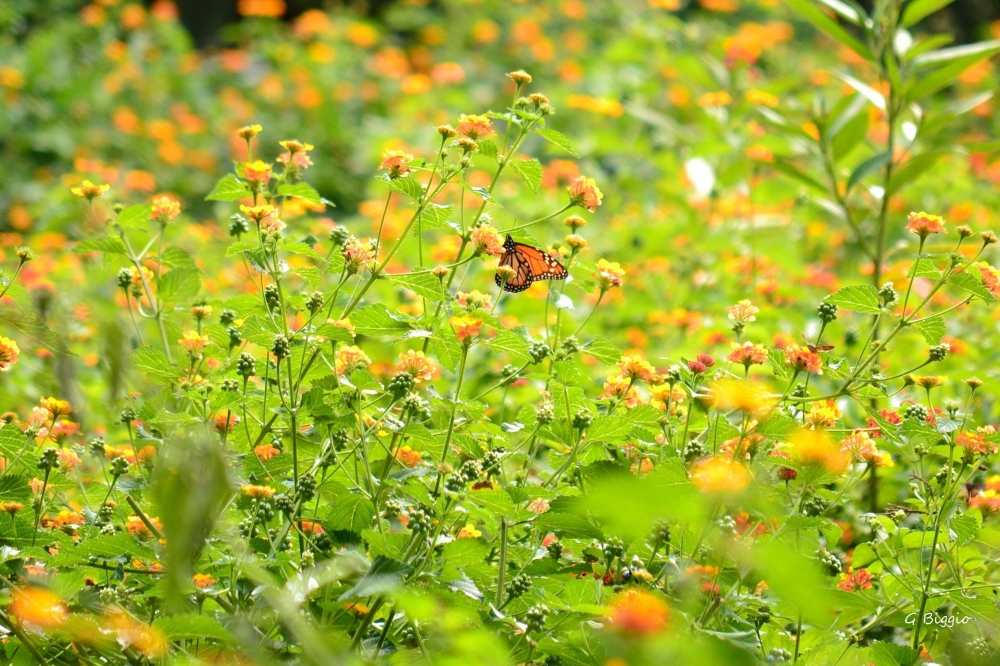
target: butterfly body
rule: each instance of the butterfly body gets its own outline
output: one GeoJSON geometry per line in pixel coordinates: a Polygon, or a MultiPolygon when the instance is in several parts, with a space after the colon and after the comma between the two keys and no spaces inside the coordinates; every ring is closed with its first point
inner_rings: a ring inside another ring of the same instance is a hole
{"type": "Polygon", "coordinates": [[[516,274],[505,282],[499,274],[495,275],[495,283],[505,291],[515,293],[526,290],[533,282],[542,280],[565,279],[568,275],[566,268],[558,261],[550,255],[542,250],[525,244],[515,242],[508,234],[503,245],[504,250],[499,265],[511,267],[516,274]]]}

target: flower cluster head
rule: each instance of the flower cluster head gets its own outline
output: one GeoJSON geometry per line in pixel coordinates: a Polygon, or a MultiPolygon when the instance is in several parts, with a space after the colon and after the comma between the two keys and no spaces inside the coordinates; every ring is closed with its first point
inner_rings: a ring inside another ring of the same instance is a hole
{"type": "Polygon", "coordinates": [[[152,203],[151,219],[159,224],[164,225],[178,217],[181,211],[181,207],[179,203],[165,196],[161,196],[154,199],[152,203]]]}
{"type": "Polygon", "coordinates": [[[285,140],[278,143],[287,151],[277,157],[276,161],[284,165],[291,171],[303,170],[314,164],[308,154],[315,146],[295,140],[285,140]]]}
{"type": "Polygon", "coordinates": [[[743,365],[748,368],[752,365],[759,364],[763,364],[768,358],[768,349],[762,345],[749,342],[745,342],[742,344],[736,343],[732,343],[732,351],[727,357],[727,361],[743,365]]]}
{"type": "Polygon", "coordinates": [[[345,243],[343,251],[343,255],[346,261],[346,269],[349,274],[354,274],[360,271],[362,267],[374,261],[376,256],[375,244],[373,240],[363,241],[353,236],[345,243]]]}
{"type": "Polygon", "coordinates": [[[236,131],[238,136],[248,142],[262,131],[262,126],[258,124],[251,124],[243,127],[236,131]]]}
{"type": "Polygon", "coordinates": [[[427,357],[423,351],[409,350],[399,355],[400,361],[396,368],[396,372],[409,374],[413,379],[413,384],[418,384],[432,381],[438,372],[438,369],[432,361],[427,357]]]}
{"type": "Polygon", "coordinates": [[[978,455],[984,455],[996,453],[998,449],[997,445],[988,439],[988,436],[996,433],[996,428],[992,426],[984,426],[979,428],[974,432],[966,431],[962,431],[958,433],[955,439],[955,444],[961,447],[965,450],[966,458],[972,458],[978,455]]]}
{"type": "Polygon", "coordinates": [[[735,409],[750,413],[758,412],[768,408],[774,403],[774,399],[764,390],[756,384],[731,377],[726,377],[713,382],[708,388],[712,403],[718,410],[727,411],[735,409]]]}
{"type": "Polygon", "coordinates": [[[39,587],[24,587],[15,589],[12,594],[12,600],[7,608],[8,612],[23,623],[43,628],[54,628],[63,624],[67,619],[69,614],[66,605],[59,597],[49,590],[39,587]]]}
{"type": "Polygon", "coordinates": [[[489,294],[484,294],[476,290],[469,292],[459,291],[456,296],[457,303],[471,311],[482,308],[489,308],[493,297],[489,294]]]}
{"type": "Polygon", "coordinates": [[[838,585],[838,588],[846,592],[855,592],[853,591],[868,589],[872,587],[872,578],[868,571],[863,568],[856,570],[850,568],[848,572],[841,574],[841,581],[838,585]]]}
{"type": "Polygon", "coordinates": [[[841,449],[833,443],[825,431],[821,429],[802,430],[791,437],[790,441],[792,448],[792,458],[801,464],[818,465],[835,474],[839,474],[845,471],[849,458],[841,449]]]}
{"type": "Polygon", "coordinates": [[[747,299],[743,299],[736,304],[727,308],[728,317],[733,323],[734,330],[741,331],[748,323],[756,321],[756,315],[760,310],[756,307],[747,299]]]}
{"type": "Polygon", "coordinates": [[[449,322],[456,334],[459,341],[467,345],[478,335],[483,325],[482,321],[469,315],[458,315],[450,318],[449,322]]]}
{"type": "Polygon", "coordinates": [[[371,361],[365,352],[358,347],[353,345],[340,348],[336,351],[335,366],[336,370],[339,375],[345,375],[357,370],[366,368],[370,365],[371,361]]]}
{"type": "Polygon", "coordinates": [[[662,632],[667,628],[670,622],[670,610],[661,597],[651,592],[634,588],[630,588],[621,594],[612,602],[610,616],[609,626],[617,631],[627,635],[637,637],[654,635],[662,632]]]}
{"type": "Polygon", "coordinates": [[[18,362],[20,350],[16,342],[6,337],[0,336],[0,372],[6,372],[10,370],[12,366],[18,362]]]}
{"type": "Polygon", "coordinates": [[[410,171],[409,165],[414,159],[413,155],[400,150],[387,150],[383,152],[381,164],[379,166],[379,170],[385,169],[389,178],[394,179],[405,177],[410,171]]]}
{"type": "Polygon", "coordinates": [[[702,491],[712,494],[722,494],[739,493],[749,485],[751,478],[750,473],[745,466],[727,457],[720,457],[716,456],[703,459],[696,464],[692,474],[692,480],[702,491]]]}
{"type": "Polygon", "coordinates": [[[945,231],[945,220],[940,216],[927,213],[922,212],[911,212],[908,216],[908,221],[906,229],[924,239],[929,235],[941,233],[945,231]]]}
{"type": "Polygon", "coordinates": [[[481,224],[471,231],[470,239],[475,249],[475,254],[478,255],[486,254],[492,256],[499,256],[503,251],[503,246],[504,240],[495,227],[485,224],[481,224]]]}
{"type": "Polygon", "coordinates": [[[96,198],[100,196],[111,187],[107,184],[95,184],[89,180],[84,180],[80,186],[71,188],[72,194],[92,202],[96,198]]]}
{"type": "Polygon", "coordinates": [[[842,440],[841,449],[849,454],[854,462],[862,462],[879,467],[894,466],[891,454],[878,450],[876,441],[865,430],[856,430],[842,440]]]}
{"type": "Polygon", "coordinates": [[[44,396],[40,400],[40,407],[48,412],[51,418],[54,419],[62,415],[68,414],[72,411],[72,407],[68,401],[44,396]]]}
{"type": "Polygon", "coordinates": [[[242,168],[243,175],[251,185],[251,189],[257,188],[256,191],[269,182],[272,174],[272,165],[259,159],[252,162],[245,163],[242,168]]]}
{"type": "Polygon", "coordinates": [[[198,333],[194,331],[186,331],[181,339],[177,341],[182,348],[187,349],[190,354],[197,355],[210,343],[209,337],[198,333]]]}
{"type": "Polygon", "coordinates": [[[983,260],[972,265],[979,271],[979,272],[984,285],[989,292],[995,297],[1000,298],[1000,271],[983,260]]]}
{"type": "Polygon", "coordinates": [[[823,363],[821,356],[817,353],[812,351],[806,347],[802,347],[793,344],[785,348],[785,364],[792,367],[798,372],[805,372],[823,375],[822,367],[823,363]]]}
{"type": "Polygon", "coordinates": [[[612,375],[608,378],[603,386],[603,391],[598,399],[609,399],[614,400],[628,408],[634,407],[641,403],[641,399],[638,393],[627,378],[617,373],[612,375]]]}
{"type": "Polygon", "coordinates": [[[604,259],[599,259],[596,266],[598,271],[595,275],[598,280],[598,286],[601,291],[607,291],[613,288],[622,286],[625,275],[625,271],[621,266],[619,262],[610,262],[604,259]]]}
{"type": "Polygon", "coordinates": [[[591,212],[595,212],[597,207],[601,205],[603,196],[594,179],[583,176],[579,176],[570,183],[568,189],[572,205],[584,208],[591,212]]]}
{"type": "Polygon", "coordinates": [[[628,379],[633,382],[640,380],[653,384],[658,383],[660,378],[655,369],[647,360],[643,359],[639,354],[634,355],[623,355],[618,364],[620,375],[628,379]]]}
{"type": "Polygon", "coordinates": [[[458,118],[457,133],[474,140],[494,134],[494,130],[490,118],[486,115],[462,114],[458,118]]]}
{"type": "Polygon", "coordinates": [[[699,354],[695,360],[688,361],[688,367],[691,372],[696,375],[700,375],[706,373],[709,369],[715,365],[715,361],[713,357],[707,354],[699,354]]]}

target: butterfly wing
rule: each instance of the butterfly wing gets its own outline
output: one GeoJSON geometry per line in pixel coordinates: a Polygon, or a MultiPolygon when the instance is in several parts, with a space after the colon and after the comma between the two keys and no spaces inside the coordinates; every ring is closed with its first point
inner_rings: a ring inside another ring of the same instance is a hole
{"type": "Polygon", "coordinates": [[[499,275],[495,275],[495,283],[506,291],[514,293],[526,290],[534,281],[554,279],[565,279],[568,273],[564,266],[547,253],[537,248],[523,244],[511,242],[508,249],[501,255],[500,266],[508,266],[514,269],[515,273],[505,284],[499,275]]]}

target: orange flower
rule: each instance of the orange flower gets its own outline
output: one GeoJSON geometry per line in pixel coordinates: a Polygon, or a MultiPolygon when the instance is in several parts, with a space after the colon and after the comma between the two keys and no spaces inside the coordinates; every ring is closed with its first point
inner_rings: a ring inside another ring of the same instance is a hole
{"type": "Polygon", "coordinates": [[[750,484],[751,476],[746,467],[728,458],[712,457],[698,462],[693,472],[692,477],[693,482],[702,490],[709,493],[736,493],[745,489],[750,484]]]}
{"type": "Polygon", "coordinates": [[[503,246],[504,240],[495,227],[488,225],[479,225],[472,230],[470,239],[474,246],[476,255],[486,254],[492,256],[499,256],[503,251],[503,246]]]}
{"type": "Polygon", "coordinates": [[[604,259],[599,259],[596,266],[598,271],[595,275],[598,279],[598,284],[601,291],[606,291],[615,287],[621,287],[624,281],[625,271],[621,266],[619,262],[610,262],[604,259]]]}
{"type": "Polygon", "coordinates": [[[272,170],[272,165],[259,160],[253,162],[244,164],[242,170],[244,177],[253,184],[261,185],[265,185],[270,181],[272,170]]]}
{"type": "Polygon", "coordinates": [[[186,331],[182,338],[177,341],[180,346],[186,349],[192,354],[196,354],[206,347],[211,342],[207,335],[201,335],[194,331],[186,331]]]}
{"type": "Polygon", "coordinates": [[[856,430],[845,438],[841,443],[841,450],[849,453],[855,462],[865,462],[880,467],[895,465],[889,452],[880,452],[875,441],[865,430],[856,430]]]}
{"type": "Polygon", "coordinates": [[[843,451],[832,442],[827,434],[821,430],[802,430],[791,438],[793,458],[803,464],[817,464],[834,473],[841,473],[846,469],[849,458],[843,451]]]}
{"type": "Polygon", "coordinates": [[[252,207],[244,205],[240,205],[240,211],[249,219],[258,225],[268,225],[270,218],[277,217],[277,210],[272,206],[268,204],[252,207]]]}
{"type": "MultiPolygon", "coordinates": [[[[139,516],[133,515],[128,517],[126,524],[126,528],[131,535],[141,540],[148,540],[153,538],[154,534],[139,516]]],[[[150,522],[159,530],[162,531],[162,526],[157,518],[150,518],[150,522]]]]}
{"type": "Polygon", "coordinates": [[[40,404],[41,408],[48,411],[53,419],[61,415],[70,413],[72,410],[70,403],[65,400],[61,400],[53,398],[42,397],[40,400],[40,404]]]}
{"type": "Polygon", "coordinates": [[[204,589],[210,587],[215,584],[216,580],[209,574],[203,573],[193,574],[192,580],[193,584],[199,589],[204,589]]]}
{"type": "Polygon", "coordinates": [[[305,143],[294,140],[285,140],[278,143],[287,151],[277,157],[276,161],[294,169],[305,169],[314,164],[307,153],[315,148],[312,144],[305,143]]]}
{"type": "Polygon", "coordinates": [[[812,373],[822,375],[822,359],[819,354],[811,351],[807,348],[792,344],[785,348],[785,364],[793,367],[796,371],[812,373]]]}
{"type": "Polygon", "coordinates": [[[12,594],[12,599],[7,611],[22,622],[44,628],[54,628],[63,624],[68,616],[68,611],[66,606],[60,598],[48,590],[37,587],[26,587],[15,589],[12,594]]]}
{"type": "Polygon", "coordinates": [[[483,325],[483,322],[469,315],[459,315],[450,318],[449,323],[454,330],[459,341],[468,344],[478,335],[483,325]]]}
{"type": "Polygon", "coordinates": [[[462,538],[478,538],[482,536],[482,532],[476,528],[473,524],[469,523],[460,530],[456,538],[464,539],[462,538]]]}
{"type": "Polygon", "coordinates": [[[483,308],[487,309],[491,306],[492,298],[491,294],[484,294],[476,290],[470,292],[458,291],[456,295],[456,301],[463,307],[473,310],[483,308]]]}
{"type": "Polygon", "coordinates": [[[609,626],[625,634],[636,637],[648,636],[660,633],[666,628],[670,620],[670,610],[658,595],[638,589],[629,589],[614,600],[611,606],[609,626]]]}
{"type": "Polygon", "coordinates": [[[489,117],[485,115],[473,115],[461,114],[458,119],[457,132],[474,140],[495,133],[491,121],[489,117]]]}
{"type": "Polygon", "coordinates": [[[372,362],[365,352],[358,347],[353,345],[337,349],[335,365],[338,374],[343,375],[359,369],[366,369],[372,362]]]}
{"type": "Polygon", "coordinates": [[[583,176],[579,176],[571,182],[568,188],[572,204],[578,206],[585,208],[591,212],[595,212],[597,207],[601,205],[603,196],[594,179],[583,176]]]}
{"type": "Polygon", "coordinates": [[[106,184],[95,184],[88,180],[84,180],[80,187],[75,187],[71,188],[71,192],[78,197],[84,198],[90,201],[100,196],[110,188],[110,185],[106,184]]]}
{"type": "Polygon", "coordinates": [[[398,448],[395,454],[396,460],[402,465],[406,467],[411,468],[419,464],[422,459],[421,453],[412,449],[409,445],[398,448]]]}
{"type": "Polygon", "coordinates": [[[736,304],[727,308],[728,318],[736,324],[745,325],[748,323],[756,321],[756,314],[760,312],[759,308],[755,307],[749,299],[743,299],[736,304]]]}
{"type": "Polygon", "coordinates": [[[750,103],[763,106],[772,107],[776,107],[779,103],[779,99],[775,96],[773,94],[758,90],[753,89],[746,92],[746,98],[750,103]]]}
{"type": "Polygon", "coordinates": [[[942,217],[924,212],[911,212],[908,216],[908,222],[906,229],[917,235],[924,240],[928,235],[933,234],[941,233],[945,231],[945,222],[942,217]]]}
{"type": "Polygon", "coordinates": [[[752,413],[760,411],[771,406],[774,401],[763,389],[753,383],[729,377],[720,379],[712,383],[709,387],[709,393],[716,408],[725,411],[736,409],[752,413]]]}
{"type": "Polygon", "coordinates": [[[419,385],[422,381],[431,382],[437,373],[437,367],[428,359],[423,351],[408,350],[408,351],[399,355],[401,362],[396,366],[396,371],[400,373],[404,372],[409,374],[414,378],[414,383],[419,385]]]}
{"type": "Polygon", "coordinates": [[[281,450],[275,447],[270,443],[257,446],[254,450],[255,455],[262,461],[268,461],[281,453],[281,450]]]}
{"type": "Polygon", "coordinates": [[[344,247],[343,254],[348,266],[348,273],[356,273],[365,265],[371,263],[376,257],[375,249],[373,241],[362,241],[355,237],[350,237],[344,247]]]}
{"type": "Polygon", "coordinates": [[[20,350],[16,342],[6,337],[0,336],[0,372],[8,372],[12,366],[18,362],[19,354],[20,350]]]}
{"type": "Polygon", "coordinates": [[[240,419],[239,415],[230,412],[228,410],[218,412],[214,417],[213,424],[217,433],[232,432],[235,426],[239,423],[240,419]]]}
{"type": "Polygon", "coordinates": [[[998,448],[997,445],[987,440],[987,435],[995,434],[996,430],[991,426],[979,427],[976,432],[963,431],[958,433],[955,439],[955,443],[966,451],[967,456],[992,454],[997,452],[998,448]]]}
{"type": "Polygon", "coordinates": [[[252,16],[278,18],[282,16],[287,8],[284,0],[239,0],[237,10],[240,15],[248,17],[252,16]]]}
{"type": "Polygon", "coordinates": [[[768,350],[762,345],[746,342],[741,345],[738,343],[732,343],[732,352],[726,357],[729,362],[741,364],[748,368],[752,365],[757,364],[762,364],[768,359],[768,350]]]}
{"type": "Polygon", "coordinates": [[[631,380],[641,380],[654,383],[658,383],[659,378],[653,366],[639,355],[623,355],[618,363],[618,367],[621,375],[631,380]]]}
{"type": "Polygon", "coordinates": [[[698,104],[704,107],[717,107],[726,106],[732,103],[732,97],[727,91],[720,91],[718,92],[711,92],[705,93],[699,97],[698,104]]]}
{"type": "Polygon", "coordinates": [[[378,168],[387,170],[390,179],[394,179],[406,176],[410,172],[409,163],[413,161],[414,156],[404,151],[394,150],[388,150],[383,152],[383,158],[378,168]]]}
{"type": "Polygon", "coordinates": [[[179,203],[165,196],[161,196],[153,199],[150,219],[164,225],[178,217],[181,211],[181,207],[179,203]]]}
{"type": "Polygon", "coordinates": [[[119,610],[110,610],[107,620],[109,629],[117,633],[118,642],[124,646],[132,648],[150,659],[166,654],[168,644],[167,640],[161,632],[155,628],[146,624],[119,610]]]}
{"type": "Polygon", "coordinates": [[[851,567],[848,572],[841,574],[842,582],[838,584],[838,588],[847,592],[853,592],[859,590],[868,589],[872,587],[871,576],[866,569],[862,568],[855,571],[851,567]]]}
{"type": "Polygon", "coordinates": [[[807,425],[813,429],[832,428],[842,415],[835,400],[828,400],[814,403],[810,408],[805,420],[807,425]]]}
{"type": "Polygon", "coordinates": [[[274,488],[264,485],[243,484],[241,487],[242,492],[243,492],[250,497],[257,499],[271,497],[276,492],[274,488]]]}
{"type": "Polygon", "coordinates": [[[979,271],[984,285],[989,292],[996,298],[1000,298],[1000,271],[984,261],[980,261],[973,264],[979,271]]]}

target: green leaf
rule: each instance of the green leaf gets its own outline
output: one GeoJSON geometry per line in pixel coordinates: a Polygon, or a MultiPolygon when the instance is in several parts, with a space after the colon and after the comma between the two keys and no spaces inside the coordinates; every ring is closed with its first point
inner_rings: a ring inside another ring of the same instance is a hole
{"type": "Polygon", "coordinates": [[[621,350],[605,338],[597,335],[594,340],[583,348],[582,352],[604,363],[609,365],[618,363],[621,359],[623,354],[621,350]]]}
{"type": "Polygon", "coordinates": [[[864,161],[856,167],[849,177],[846,188],[846,192],[850,193],[854,186],[868,176],[878,171],[887,165],[890,160],[890,155],[887,151],[876,155],[864,161]]]}
{"type": "Polygon", "coordinates": [[[197,265],[192,257],[187,251],[175,246],[172,246],[165,249],[159,259],[161,264],[167,268],[176,269],[197,269],[197,265]]]}
{"type": "Polygon", "coordinates": [[[918,652],[911,648],[890,643],[880,642],[876,642],[872,645],[871,652],[871,658],[875,666],[911,666],[920,661],[918,652]]]}
{"type": "Polygon", "coordinates": [[[541,182],[543,170],[541,164],[537,159],[523,160],[513,159],[507,164],[519,177],[526,186],[533,192],[537,192],[541,182]]]}
{"type": "Polygon", "coordinates": [[[499,329],[495,337],[486,342],[487,346],[495,351],[508,354],[513,362],[523,364],[529,360],[528,347],[527,341],[519,335],[507,329],[499,329]]]}
{"type": "Polygon", "coordinates": [[[496,145],[491,139],[479,139],[477,142],[479,154],[489,157],[494,158],[498,155],[498,150],[496,145]]]}
{"type": "Polygon", "coordinates": [[[126,247],[120,239],[104,236],[106,237],[93,238],[87,239],[78,244],[73,250],[76,254],[83,254],[93,252],[102,252],[112,254],[116,254],[127,255],[126,247]]]}
{"type": "Polygon", "coordinates": [[[194,298],[201,289],[199,270],[183,269],[174,269],[160,279],[158,294],[160,300],[173,302],[184,301],[194,298]]]}
{"type": "Polygon", "coordinates": [[[232,636],[229,632],[219,621],[208,615],[185,614],[170,616],[160,616],[153,623],[153,628],[158,630],[170,640],[188,640],[211,639],[227,643],[232,641],[232,636]]]}
{"type": "Polygon", "coordinates": [[[512,517],[517,511],[507,491],[501,488],[496,489],[488,489],[469,492],[467,496],[469,500],[493,515],[498,518],[501,516],[512,517]]]}
{"type": "Polygon", "coordinates": [[[388,275],[388,279],[393,283],[411,291],[419,296],[426,298],[434,302],[442,302],[445,298],[444,291],[441,280],[430,273],[421,273],[388,275]]]}
{"type": "Polygon", "coordinates": [[[244,322],[242,329],[243,337],[248,341],[261,346],[269,348],[272,346],[275,336],[280,332],[269,318],[264,317],[257,315],[250,315],[244,322]]]}
{"type": "Polygon", "coordinates": [[[907,102],[913,102],[932,94],[954,83],[962,72],[978,62],[996,53],[1000,48],[1000,41],[993,40],[963,46],[946,48],[921,54],[912,61],[914,68],[929,66],[942,65],[931,72],[914,78],[914,83],[906,93],[907,102]]]}
{"type": "Polygon", "coordinates": [[[278,195],[301,198],[312,203],[319,204],[326,203],[315,189],[307,183],[300,182],[293,184],[283,184],[279,186],[277,191],[278,195]]]}
{"type": "Polygon", "coordinates": [[[119,214],[117,220],[118,224],[123,228],[141,228],[150,222],[150,218],[152,211],[152,204],[136,205],[124,208],[119,214]]]}
{"type": "Polygon", "coordinates": [[[931,278],[940,278],[941,272],[935,265],[935,260],[947,259],[949,255],[935,254],[923,254],[916,260],[907,273],[908,278],[916,277],[931,278]]]}
{"type": "Polygon", "coordinates": [[[436,229],[449,229],[447,221],[452,215],[454,211],[453,206],[429,203],[421,213],[418,223],[420,232],[436,229]]]}
{"type": "Polygon", "coordinates": [[[305,242],[299,241],[293,241],[285,239],[280,243],[279,248],[290,253],[302,255],[321,261],[325,259],[324,255],[318,252],[310,245],[305,242]]]}
{"type": "Polygon", "coordinates": [[[628,437],[632,433],[634,421],[627,416],[600,416],[595,418],[592,425],[587,431],[587,441],[593,442],[598,441],[605,441],[609,442],[620,441],[628,437]]]}
{"type": "Polygon", "coordinates": [[[405,323],[394,318],[382,304],[372,304],[356,310],[350,317],[351,322],[355,327],[356,334],[371,336],[394,336],[399,335],[409,330],[409,326],[405,323]]]}
{"type": "Polygon", "coordinates": [[[226,258],[239,255],[246,251],[256,250],[260,247],[260,243],[257,241],[242,240],[233,243],[228,246],[225,254],[226,258]]]}
{"type": "Polygon", "coordinates": [[[879,109],[884,111],[886,107],[886,101],[883,95],[874,89],[855,78],[846,74],[839,74],[840,77],[866,99],[879,109]]]}
{"type": "Polygon", "coordinates": [[[932,150],[914,156],[910,159],[900,168],[893,173],[886,197],[896,193],[936,164],[944,156],[955,153],[955,150],[932,150]]]}
{"type": "Polygon", "coordinates": [[[361,494],[347,493],[337,497],[331,510],[328,514],[324,525],[329,529],[348,531],[359,534],[371,526],[375,514],[370,501],[361,494]]]}
{"type": "Polygon", "coordinates": [[[579,157],[568,138],[561,133],[555,130],[547,128],[536,128],[534,132],[548,141],[558,146],[568,152],[575,157],[579,157]]]}
{"type": "Polygon", "coordinates": [[[975,539],[981,525],[981,518],[977,519],[979,516],[976,512],[972,512],[953,518],[950,522],[950,526],[957,536],[959,546],[964,545],[975,539]]]}
{"type": "Polygon", "coordinates": [[[990,291],[985,286],[981,278],[969,272],[961,272],[951,275],[948,280],[948,283],[953,284],[966,291],[971,293],[987,302],[992,302],[996,300],[990,291]]]}
{"type": "Polygon", "coordinates": [[[770,166],[781,173],[794,179],[819,192],[825,193],[828,192],[828,188],[818,181],[795,166],[788,162],[776,157],[770,166]]]}
{"type": "Polygon", "coordinates": [[[947,332],[946,324],[943,316],[937,315],[913,323],[913,327],[919,331],[924,337],[928,344],[935,345],[939,344],[941,339],[947,332]]]}
{"type": "Polygon", "coordinates": [[[823,300],[829,303],[845,309],[867,314],[879,314],[882,310],[879,301],[878,290],[870,285],[852,285],[841,289],[823,300]]]}
{"type": "Polygon", "coordinates": [[[901,24],[904,28],[908,28],[933,13],[951,4],[955,0],[913,0],[906,8],[902,15],[901,24]]]}
{"type": "Polygon", "coordinates": [[[840,16],[855,25],[862,26],[863,20],[868,17],[853,7],[839,0],[818,0],[840,16]]]}
{"type": "Polygon", "coordinates": [[[835,40],[868,60],[872,59],[871,53],[865,45],[854,37],[820,9],[810,0],[786,0],[786,3],[799,13],[816,28],[835,40]]]}
{"type": "Polygon", "coordinates": [[[1000,612],[995,601],[987,597],[966,597],[959,589],[951,592],[948,596],[958,611],[965,615],[990,624],[996,627],[1000,626],[1000,612]]]}
{"type": "Polygon", "coordinates": [[[500,203],[492,196],[488,188],[479,186],[473,186],[464,180],[459,182],[463,187],[484,201],[500,207],[502,207],[500,203]]]}
{"type": "Polygon", "coordinates": [[[390,190],[397,193],[402,194],[416,201],[420,200],[424,194],[424,188],[419,182],[412,178],[406,177],[391,179],[386,176],[378,178],[386,183],[390,190]]]}
{"type": "Polygon", "coordinates": [[[218,181],[212,191],[205,199],[209,201],[222,201],[231,202],[252,196],[252,193],[246,185],[233,174],[227,174],[218,181]]]}
{"type": "Polygon", "coordinates": [[[178,373],[162,352],[152,347],[147,346],[136,349],[131,355],[132,363],[135,369],[143,373],[150,381],[160,384],[170,384],[177,378],[178,373]]]}

